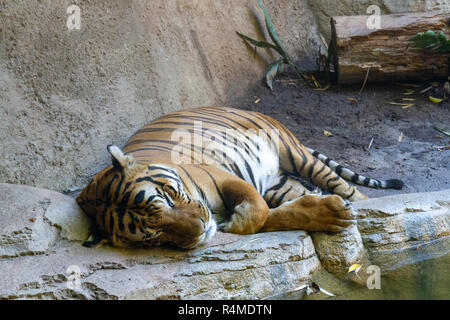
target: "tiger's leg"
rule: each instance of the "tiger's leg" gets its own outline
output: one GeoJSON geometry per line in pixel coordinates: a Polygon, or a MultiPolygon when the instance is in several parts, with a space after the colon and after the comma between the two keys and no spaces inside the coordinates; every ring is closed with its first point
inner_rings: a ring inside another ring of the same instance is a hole
{"type": "Polygon", "coordinates": [[[227,221],[218,225],[219,229],[225,232],[240,234],[252,234],[257,232],[265,223],[269,210],[269,208],[264,199],[253,186],[240,179],[230,179],[223,182],[220,187],[228,213],[231,217],[227,221]]]}
{"type": "MultiPolygon", "coordinates": [[[[319,187],[331,193],[339,195],[345,199],[352,201],[365,199],[368,197],[363,194],[355,187],[350,185],[327,165],[316,158],[302,145],[296,139],[291,141],[295,147],[288,148],[281,143],[279,151],[280,157],[280,167],[285,171],[308,180],[319,187]]],[[[295,137],[291,136],[293,140],[295,137]]]]}
{"type": "Polygon", "coordinates": [[[300,181],[296,180],[284,172],[280,171],[279,174],[279,180],[275,181],[275,184],[266,191],[263,197],[270,208],[274,208],[279,206],[285,202],[293,200],[305,195],[311,193],[300,181]]]}
{"type": "Polygon", "coordinates": [[[313,231],[330,231],[337,232],[353,224],[354,222],[353,212],[348,201],[344,200],[339,195],[332,195],[322,196],[312,193],[308,190],[298,181],[282,174],[281,181],[277,184],[275,189],[269,189],[266,193],[264,198],[271,208],[265,223],[260,231],[298,230],[313,231]]]}
{"type": "Polygon", "coordinates": [[[337,232],[353,224],[353,212],[348,202],[337,195],[323,196],[312,194],[297,180],[287,177],[285,182],[279,189],[267,190],[266,199],[270,196],[275,203],[281,203],[278,207],[270,209],[266,201],[253,186],[241,179],[229,179],[221,183],[220,187],[225,206],[230,215],[230,219],[218,226],[221,231],[240,234],[251,234],[261,231],[296,230],[315,231],[330,231],[337,232]],[[271,195],[271,191],[275,191],[275,196],[271,195]],[[285,192],[277,192],[285,188],[285,192]]]}
{"type": "Polygon", "coordinates": [[[268,216],[264,225],[259,231],[264,232],[269,231],[292,230],[319,231],[325,231],[338,232],[355,223],[353,213],[350,204],[337,195],[331,195],[323,196],[310,194],[284,203],[280,206],[269,210],[268,216]]]}

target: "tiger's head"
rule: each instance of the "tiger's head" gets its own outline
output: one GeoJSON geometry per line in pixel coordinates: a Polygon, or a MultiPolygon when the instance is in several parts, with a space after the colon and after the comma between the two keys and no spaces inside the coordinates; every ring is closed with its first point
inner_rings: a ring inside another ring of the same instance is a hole
{"type": "Polygon", "coordinates": [[[192,248],[212,237],[217,229],[210,210],[202,200],[192,200],[186,192],[175,168],[165,164],[155,163],[136,163],[131,155],[125,155],[117,146],[108,146],[108,150],[112,157],[112,165],[95,175],[91,182],[84,188],[76,200],[81,209],[88,215],[95,224],[94,238],[85,242],[84,246],[92,246],[107,240],[111,244],[119,247],[144,246],[157,245],[167,243],[183,248],[192,248]]]}

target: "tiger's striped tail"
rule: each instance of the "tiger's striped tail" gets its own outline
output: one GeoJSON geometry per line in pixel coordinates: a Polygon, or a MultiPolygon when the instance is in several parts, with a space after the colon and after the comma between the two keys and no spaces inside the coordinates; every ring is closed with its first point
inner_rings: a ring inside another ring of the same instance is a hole
{"type": "Polygon", "coordinates": [[[325,155],[318,152],[310,148],[306,149],[315,157],[320,160],[326,165],[332,169],[337,174],[344,179],[353,183],[367,187],[379,189],[402,189],[404,185],[403,181],[396,179],[380,180],[368,178],[352,171],[344,167],[335,161],[331,159],[325,155]]]}

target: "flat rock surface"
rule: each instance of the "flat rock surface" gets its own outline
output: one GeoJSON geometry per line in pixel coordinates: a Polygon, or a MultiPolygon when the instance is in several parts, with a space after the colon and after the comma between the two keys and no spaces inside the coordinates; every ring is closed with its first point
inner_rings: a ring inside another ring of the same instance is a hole
{"type": "Polygon", "coordinates": [[[2,206],[0,210],[0,257],[15,257],[25,255],[34,255],[44,253],[52,247],[58,240],[63,239],[71,241],[87,239],[89,222],[73,199],[56,192],[20,185],[0,184],[0,202],[2,206]]]}
{"type": "Polygon", "coordinates": [[[358,211],[358,229],[365,247],[370,252],[370,260],[381,267],[386,272],[417,261],[438,257],[448,253],[450,249],[450,190],[435,192],[407,194],[370,199],[354,203],[354,209],[358,211]]]}
{"type": "MultiPolygon", "coordinates": [[[[420,194],[400,195],[357,202],[353,205],[358,211],[358,225],[351,228],[340,234],[313,233],[312,237],[303,231],[261,233],[245,236],[219,233],[208,242],[193,250],[180,250],[168,247],[159,247],[144,249],[117,249],[106,245],[99,248],[85,248],[80,244],[88,235],[89,223],[72,198],[52,191],[18,185],[0,184],[0,240],[0,298],[15,299],[257,299],[285,297],[285,293],[310,282],[314,274],[323,267],[329,272],[342,279],[348,266],[368,257],[386,273],[401,266],[413,264],[417,261],[442,256],[449,252],[449,191],[420,194]]],[[[320,284],[327,287],[327,283],[320,284]]]]}
{"type": "Polygon", "coordinates": [[[198,248],[188,251],[162,247],[146,249],[123,250],[105,246],[91,250],[81,246],[81,241],[87,238],[89,223],[72,198],[52,191],[18,185],[0,184],[0,201],[3,205],[0,214],[0,250],[1,254],[0,265],[0,298],[107,299],[161,299],[176,298],[181,299],[202,298],[263,298],[302,284],[308,280],[309,275],[320,267],[311,239],[304,231],[278,232],[242,236],[219,233],[208,243],[198,248]],[[77,287],[77,274],[80,282],[77,287]]]}

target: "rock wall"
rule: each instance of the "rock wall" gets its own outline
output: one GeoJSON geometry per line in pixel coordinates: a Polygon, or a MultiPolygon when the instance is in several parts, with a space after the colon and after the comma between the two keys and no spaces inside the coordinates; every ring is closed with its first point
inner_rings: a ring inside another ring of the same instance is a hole
{"type": "MultiPolygon", "coordinates": [[[[255,1],[173,0],[107,0],[91,1],[69,0],[17,1],[0,0],[0,145],[3,154],[0,160],[0,181],[30,185],[58,190],[82,187],[91,176],[109,163],[105,146],[111,143],[122,145],[132,133],[144,124],[164,113],[192,106],[223,104],[244,93],[251,84],[260,79],[267,62],[274,61],[274,54],[262,49],[254,60],[252,49],[235,34],[236,30],[258,39],[267,38],[261,11],[255,1]],[[80,6],[81,30],[69,30],[66,24],[69,16],[66,9],[73,4],[80,6]]],[[[450,11],[450,3],[445,0],[409,1],[375,0],[313,0],[263,0],[264,5],[270,14],[286,48],[297,62],[305,67],[314,68],[319,47],[323,46],[319,33],[329,34],[329,22],[322,10],[331,15],[365,14],[369,4],[379,4],[382,14],[410,11],[450,11]]]]}
{"type": "MultiPolygon", "coordinates": [[[[0,181],[25,184],[57,190],[84,185],[90,177],[109,162],[105,147],[111,143],[122,145],[133,132],[147,122],[164,113],[187,107],[225,103],[231,97],[243,94],[250,85],[261,78],[265,65],[276,57],[261,49],[261,54],[255,61],[252,49],[235,34],[235,30],[263,40],[261,30],[265,30],[262,12],[255,1],[173,0],[108,0],[90,1],[70,0],[8,1],[0,0],[0,147],[2,154],[0,161],[0,181]],[[69,30],[66,24],[68,18],[67,7],[73,4],[80,6],[81,30],[69,30]]],[[[316,23],[307,1],[265,0],[265,4],[287,49],[297,61],[312,59],[321,44],[316,23]]]]}
{"type": "MultiPolygon", "coordinates": [[[[191,250],[180,250],[164,247],[125,250],[104,246],[97,248],[84,248],[81,243],[88,235],[89,222],[72,198],[53,191],[11,184],[0,184],[0,299],[248,299],[301,299],[307,290],[294,290],[314,281],[321,287],[343,299],[353,291],[352,299],[362,299],[367,292],[363,275],[370,264],[376,264],[386,276],[404,266],[414,266],[416,262],[448,255],[450,248],[450,190],[425,194],[410,194],[358,201],[354,206],[358,213],[357,226],[335,235],[317,232],[310,234],[300,231],[260,233],[246,236],[218,233],[209,242],[191,250]],[[364,265],[358,276],[348,274],[348,267],[356,262],[364,265]],[[354,282],[364,285],[355,287],[354,282]]],[[[418,272],[397,273],[395,279],[402,279],[417,291],[418,272]]],[[[434,272],[448,275],[445,264],[440,270],[437,265],[434,272]]],[[[316,298],[330,298],[321,292],[316,298]]]]}

